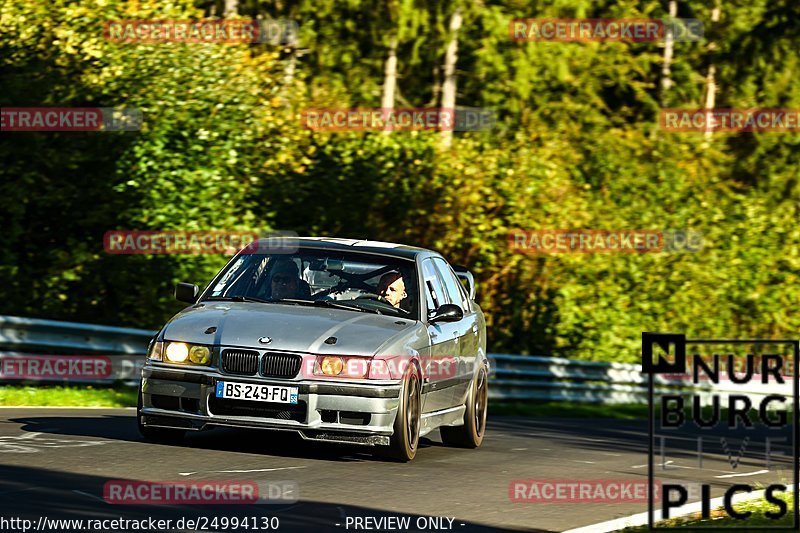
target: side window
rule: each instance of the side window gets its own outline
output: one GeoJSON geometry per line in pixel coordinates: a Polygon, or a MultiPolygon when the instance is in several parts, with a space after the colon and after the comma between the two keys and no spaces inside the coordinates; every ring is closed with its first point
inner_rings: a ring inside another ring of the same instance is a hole
{"type": "Polygon", "coordinates": [[[423,280],[425,285],[424,290],[426,297],[428,307],[428,311],[436,310],[441,305],[447,302],[444,289],[440,281],[433,264],[430,259],[425,259],[422,264],[423,280]]]}
{"type": "Polygon", "coordinates": [[[469,311],[469,306],[464,294],[463,288],[460,282],[447,263],[443,260],[439,258],[434,258],[433,261],[445,286],[450,302],[460,306],[465,311],[469,311]]]}

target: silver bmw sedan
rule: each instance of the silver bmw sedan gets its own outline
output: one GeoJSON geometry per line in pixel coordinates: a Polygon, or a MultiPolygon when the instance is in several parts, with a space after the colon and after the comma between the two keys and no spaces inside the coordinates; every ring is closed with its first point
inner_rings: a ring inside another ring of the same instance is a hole
{"type": "Polygon", "coordinates": [[[176,287],[176,299],[191,304],[166,323],[150,344],[139,393],[138,424],[143,437],[154,440],[180,440],[186,433],[220,426],[293,431],[310,440],[367,445],[395,460],[408,461],[415,457],[420,437],[439,429],[444,444],[472,448],[480,446],[485,432],[488,395],[488,369],[484,315],[475,301],[474,277],[463,267],[452,268],[442,256],[430,250],[383,242],[320,238],[280,238],[254,242],[235,255],[202,292],[195,284],[179,283],[176,287]]]}

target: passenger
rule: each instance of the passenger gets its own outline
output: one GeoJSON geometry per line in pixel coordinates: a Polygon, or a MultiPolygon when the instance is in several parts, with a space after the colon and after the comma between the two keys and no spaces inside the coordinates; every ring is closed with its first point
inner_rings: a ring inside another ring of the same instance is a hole
{"type": "Polygon", "coordinates": [[[405,284],[401,274],[395,271],[384,274],[380,279],[377,287],[378,295],[385,299],[395,307],[400,309],[402,300],[406,298],[407,294],[405,290],[405,284]]]}

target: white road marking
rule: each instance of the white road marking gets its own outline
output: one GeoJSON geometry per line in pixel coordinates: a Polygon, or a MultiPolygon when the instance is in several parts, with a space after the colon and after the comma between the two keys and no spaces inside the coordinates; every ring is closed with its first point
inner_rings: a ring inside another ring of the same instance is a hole
{"type": "Polygon", "coordinates": [[[104,503],[108,503],[105,500],[94,495],[81,491],[77,490],[73,490],[72,492],[91,498],[100,501],[104,503]]]}
{"type": "MultiPolygon", "coordinates": [[[[671,468],[690,469],[712,472],[718,472],[726,475],[714,476],[717,478],[726,478],[753,475],[769,472],[765,470],[748,474],[734,474],[733,472],[726,470],[719,470],[695,467],[696,466],[675,465],[673,460],[668,460],[663,465],[660,463],[653,465],[656,467],[665,466],[669,465],[671,468]]],[[[635,469],[648,468],[647,464],[642,465],[634,465],[629,468],[635,469]]]]}
{"type": "Polygon", "coordinates": [[[201,473],[247,473],[264,472],[268,472],[284,470],[299,469],[306,468],[306,466],[293,466],[289,467],[282,467],[263,469],[241,470],[232,470],[210,471],[184,472],[178,474],[184,476],[188,476],[201,473]]]}
{"type": "Polygon", "coordinates": [[[591,461],[577,460],[573,460],[571,461],[580,463],[589,464],[595,464],[595,462],[591,461]]]}
{"type": "Polygon", "coordinates": [[[93,441],[62,439],[53,438],[46,436],[42,437],[43,434],[38,432],[32,432],[17,436],[0,436],[0,453],[36,453],[48,448],[57,448],[80,447],[107,444],[103,441],[93,441]]]}
{"type": "MultiPolygon", "coordinates": [[[[656,467],[666,466],[671,465],[672,468],[695,469],[699,468],[695,467],[680,465],[675,465],[673,460],[669,460],[662,464],[660,463],[653,465],[656,467]]],[[[635,465],[630,468],[636,469],[649,467],[645,464],[643,465],[635,465]]]]}
{"type": "Polygon", "coordinates": [[[715,476],[713,477],[721,479],[728,478],[743,477],[757,475],[770,472],[768,470],[760,470],[754,472],[746,473],[742,473],[728,474],[715,476]]]}
{"type": "MultiPolygon", "coordinates": [[[[644,465],[637,465],[631,466],[631,468],[636,469],[642,468],[646,468],[650,465],[646,464],[642,464],[644,465]]],[[[669,460],[671,461],[666,461],[665,465],[669,465],[673,463],[674,461],[669,460]]],[[[656,465],[654,463],[654,466],[661,466],[660,464],[656,465]]]]}

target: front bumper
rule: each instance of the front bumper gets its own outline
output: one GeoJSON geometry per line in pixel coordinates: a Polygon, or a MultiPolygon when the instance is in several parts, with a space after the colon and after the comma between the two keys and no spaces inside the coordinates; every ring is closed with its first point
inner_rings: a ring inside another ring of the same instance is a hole
{"type": "Polygon", "coordinates": [[[298,432],[305,439],[369,445],[387,445],[392,434],[401,388],[401,383],[381,381],[372,383],[319,380],[287,380],[223,374],[213,369],[201,370],[155,365],[148,365],[142,371],[142,423],[146,426],[201,430],[216,426],[225,427],[258,428],[298,432]],[[239,382],[298,387],[298,405],[260,402],[222,401],[215,398],[216,383],[223,380],[239,382]]]}

